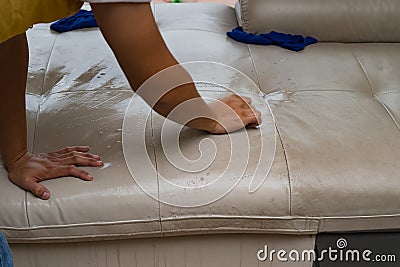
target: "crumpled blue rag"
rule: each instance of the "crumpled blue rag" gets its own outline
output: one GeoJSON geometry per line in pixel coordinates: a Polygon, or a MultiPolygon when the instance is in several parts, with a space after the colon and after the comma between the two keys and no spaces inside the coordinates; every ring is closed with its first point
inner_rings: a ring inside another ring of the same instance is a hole
{"type": "Polygon", "coordinates": [[[238,27],[229,32],[227,32],[227,36],[239,42],[248,44],[267,45],[274,45],[297,52],[303,50],[307,46],[318,42],[316,38],[310,37],[304,37],[300,35],[294,35],[276,32],[274,30],[267,34],[258,34],[248,33],[244,31],[242,27],[238,27]]]}
{"type": "Polygon", "coordinates": [[[93,11],[81,10],[80,9],[77,13],[69,17],[64,18],[57,21],[51,24],[50,27],[51,29],[60,33],[66,32],[78,29],[85,28],[98,27],[98,25],[93,13],[93,11]]]}
{"type": "Polygon", "coordinates": [[[12,267],[14,266],[13,261],[13,259],[11,251],[9,247],[6,239],[4,235],[0,231],[0,267],[12,267]]]}

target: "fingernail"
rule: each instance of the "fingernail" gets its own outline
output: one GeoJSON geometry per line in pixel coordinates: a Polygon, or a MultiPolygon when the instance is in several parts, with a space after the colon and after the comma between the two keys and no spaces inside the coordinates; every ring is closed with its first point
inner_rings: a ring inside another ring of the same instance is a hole
{"type": "Polygon", "coordinates": [[[102,161],[98,161],[98,162],[100,165],[104,165],[104,164],[102,161]]]}
{"type": "Polygon", "coordinates": [[[89,175],[88,176],[89,180],[93,180],[93,176],[89,175]]]}
{"type": "Polygon", "coordinates": [[[47,193],[46,191],[42,193],[41,197],[44,199],[48,199],[50,195],[48,191],[47,193]]]}

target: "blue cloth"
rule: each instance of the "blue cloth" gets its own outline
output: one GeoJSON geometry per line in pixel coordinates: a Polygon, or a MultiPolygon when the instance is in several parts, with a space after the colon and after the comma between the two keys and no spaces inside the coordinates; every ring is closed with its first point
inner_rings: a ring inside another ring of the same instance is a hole
{"type": "Polygon", "coordinates": [[[0,267],[12,267],[14,266],[13,261],[13,259],[11,251],[9,247],[6,239],[4,235],[0,232],[0,267]]]}
{"type": "Polygon", "coordinates": [[[311,37],[304,37],[300,35],[294,35],[276,32],[274,30],[267,34],[258,34],[248,33],[244,31],[242,27],[238,27],[229,32],[227,32],[227,36],[239,42],[248,44],[267,45],[275,45],[287,49],[294,51],[298,51],[303,50],[306,46],[319,42],[315,38],[311,37]]]}
{"type": "Polygon", "coordinates": [[[96,20],[92,11],[82,10],[80,10],[75,14],[71,16],[57,21],[51,24],[50,27],[51,29],[60,33],[61,33],[78,29],[85,28],[98,27],[96,20]]]}

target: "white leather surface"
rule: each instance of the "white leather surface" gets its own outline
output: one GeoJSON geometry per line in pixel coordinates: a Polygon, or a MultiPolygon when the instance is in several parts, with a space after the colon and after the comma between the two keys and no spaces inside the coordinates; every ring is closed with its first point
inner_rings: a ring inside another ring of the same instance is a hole
{"type": "MultiPolygon", "coordinates": [[[[269,100],[279,131],[274,162],[267,179],[255,193],[249,195],[248,186],[255,161],[250,161],[248,172],[230,194],[209,205],[198,208],[180,208],[161,203],[148,196],[134,180],[125,162],[121,143],[124,114],[133,94],[115,60],[98,31],[94,29],[54,35],[41,24],[28,32],[31,48],[30,76],[27,88],[29,146],[36,152],[53,150],[69,145],[90,145],[93,152],[101,155],[107,165],[101,169],[88,169],[95,177],[95,181],[87,183],[73,178],[60,179],[43,182],[53,193],[49,202],[39,200],[19,189],[9,182],[4,168],[0,168],[0,229],[14,242],[115,239],[132,236],[144,237],[214,233],[285,233],[306,234],[329,231],[387,230],[400,228],[399,185],[398,172],[400,155],[399,122],[400,117],[399,44],[348,44],[324,43],[311,46],[298,54],[275,47],[249,46],[237,43],[225,36],[225,30],[234,26],[235,13],[233,8],[209,4],[189,5],[155,6],[156,17],[168,46],[179,61],[212,61],[232,66],[245,74],[261,88],[265,98],[269,100]],[[196,22],[177,23],[173,18],[185,13],[197,15],[196,22]]],[[[146,143],[152,163],[157,162],[158,170],[178,183],[191,182],[201,184],[202,180],[175,169],[163,158],[157,137],[160,132],[160,116],[153,114],[147,121],[146,143]]],[[[213,74],[214,81],[253,98],[268,118],[268,112],[257,89],[251,86],[248,80],[229,71],[222,72],[205,69],[204,74],[213,74]]],[[[198,141],[205,135],[185,130],[186,153],[196,157],[198,141]]],[[[143,119],[148,109],[136,95],[130,115],[132,119],[143,119]]],[[[258,156],[260,137],[256,130],[250,130],[252,156],[258,156]]],[[[155,194],[175,200],[180,198],[166,188],[153,188],[155,194]]],[[[225,94],[221,88],[199,87],[203,95],[225,94]]],[[[222,155],[228,153],[223,136],[211,137],[221,146],[222,155]]],[[[158,179],[157,175],[148,173],[148,183],[158,179]]],[[[222,157],[216,161],[217,165],[227,161],[222,157]]],[[[218,166],[209,176],[224,169],[218,166]]],[[[233,163],[240,164],[242,158],[234,158],[233,163]]],[[[206,172],[201,174],[205,180],[209,179],[206,172]]],[[[233,174],[232,179],[241,177],[233,174]]]]}
{"type": "Polygon", "coordinates": [[[369,230],[391,228],[398,228],[400,207],[397,202],[399,183],[396,173],[399,165],[399,125],[398,121],[399,103],[396,99],[400,89],[399,78],[395,71],[399,69],[400,44],[327,44],[323,43],[309,47],[300,53],[296,53],[273,47],[249,46],[260,81],[261,88],[268,96],[277,124],[287,159],[291,186],[291,214],[295,216],[313,216],[321,218],[320,231],[348,231],[360,229],[369,230]]]}
{"type": "Polygon", "coordinates": [[[315,237],[310,235],[300,236],[260,235],[248,235],[238,234],[236,235],[228,235],[212,236],[208,235],[200,236],[137,239],[91,242],[43,244],[12,244],[11,248],[15,257],[15,267],[35,266],[46,267],[76,267],[85,266],[108,267],[124,267],[129,266],[146,267],[150,266],[161,267],[225,267],[256,266],[280,267],[284,266],[311,267],[313,263],[306,261],[290,261],[286,262],[280,261],[275,257],[273,261],[268,260],[264,262],[257,260],[257,251],[268,245],[268,251],[285,249],[289,253],[292,249],[301,252],[305,250],[313,250],[315,237]]]}
{"type": "Polygon", "coordinates": [[[246,31],[257,33],[267,33],[273,30],[286,33],[308,35],[315,37],[320,41],[329,42],[400,42],[400,34],[398,27],[400,20],[400,2],[397,0],[337,0],[333,1],[327,0],[240,0],[241,5],[243,26],[246,31]]]}

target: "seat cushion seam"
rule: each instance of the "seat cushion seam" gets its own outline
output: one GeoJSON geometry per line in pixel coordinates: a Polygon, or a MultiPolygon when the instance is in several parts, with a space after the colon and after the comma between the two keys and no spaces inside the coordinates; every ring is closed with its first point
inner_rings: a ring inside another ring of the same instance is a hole
{"type": "Polygon", "coordinates": [[[375,94],[373,86],[369,77],[363,65],[360,60],[356,55],[353,50],[352,48],[351,51],[351,52],[354,57],[356,60],[361,70],[369,85],[372,95],[373,96],[375,97],[375,94]]]}
{"type": "MultiPolygon", "coordinates": [[[[55,38],[52,46],[50,52],[46,66],[44,75],[43,80],[41,91],[41,94],[42,96],[48,92],[46,91],[45,93],[45,84],[51,59],[52,57],[56,42],[59,36],[57,35],[55,38]]],[[[50,91],[49,89],[48,91],[50,91]]]]}
{"type": "MultiPolygon", "coordinates": [[[[292,190],[290,174],[289,169],[288,160],[284,144],[283,143],[276,119],[275,122],[276,131],[278,135],[279,141],[282,147],[285,160],[286,167],[288,179],[289,200],[289,214],[291,217],[292,213],[292,190]]],[[[259,89],[261,93],[265,95],[263,91],[261,89],[261,85],[260,80],[255,62],[253,56],[251,52],[250,45],[247,45],[250,58],[251,61],[256,75],[257,83],[259,89]]],[[[264,101],[268,102],[266,99],[264,101]]],[[[272,113],[272,109],[270,109],[271,111],[272,113]]]]}
{"type": "Polygon", "coordinates": [[[386,112],[394,123],[397,129],[400,131],[400,125],[397,121],[394,116],[390,111],[388,107],[378,99],[376,98],[374,99],[376,99],[378,103],[380,103],[385,110],[386,112]]]}
{"type": "MultiPolygon", "coordinates": [[[[369,84],[372,94],[372,95],[377,102],[384,108],[386,112],[389,116],[395,125],[398,130],[400,131],[400,125],[396,120],[392,113],[390,111],[388,107],[377,98],[375,92],[374,94],[374,89],[370,79],[366,71],[366,70],[360,60],[355,54],[353,50],[351,50],[353,55],[357,61],[363,73],[369,84]]],[[[378,94],[381,95],[382,93],[378,94]]]]}

